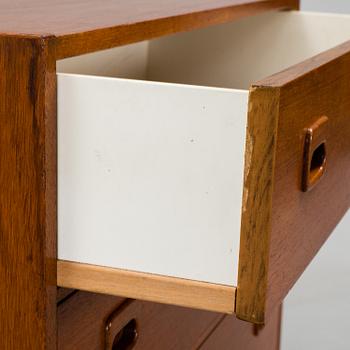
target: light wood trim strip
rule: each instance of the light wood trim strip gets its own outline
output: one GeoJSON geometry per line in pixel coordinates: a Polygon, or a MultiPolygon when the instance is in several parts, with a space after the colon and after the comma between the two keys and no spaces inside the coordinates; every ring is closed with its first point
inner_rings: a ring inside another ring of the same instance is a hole
{"type": "Polygon", "coordinates": [[[189,307],[231,314],[234,312],[235,298],[236,287],[219,285],[165,276],[130,271],[119,269],[66,261],[58,260],[57,265],[57,283],[59,287],[73,288],[88,291],[113,295],[144,300],[189,307]]]}

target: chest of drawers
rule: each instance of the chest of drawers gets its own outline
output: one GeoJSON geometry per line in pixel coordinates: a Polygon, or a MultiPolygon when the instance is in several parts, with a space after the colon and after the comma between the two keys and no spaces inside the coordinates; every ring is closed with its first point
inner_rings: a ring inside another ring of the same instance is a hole
{"type": "Polygon", "coordinates": [[[138,300],[136,305],[150,305],[146,301],[204,310],[203,314],[213,312],[231,314],[255,324],[270,323],[285,296],[349,207],[350,199],[350,105],[350,16],[307,14],[298,11],[298,1],[190,1],[185,4],[174,1],[109,1],[102,5],[94,1],[76,1],[68,3],[34,1],[13,4],[3,0],[0,17],[0,88],[3,93],[0,104],[1,188],[1,311],[2,348],[56,348],[56,286],[138,300]]]}

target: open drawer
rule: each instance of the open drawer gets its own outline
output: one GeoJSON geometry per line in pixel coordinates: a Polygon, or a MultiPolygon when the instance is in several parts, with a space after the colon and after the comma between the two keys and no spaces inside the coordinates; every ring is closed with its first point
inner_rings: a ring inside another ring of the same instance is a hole
{"type": "Polygon", "coordinates": [[[262,324],[284,297],[349,207],[350,197],[350,43],[341,44],[350,38],[350,16],[277,11],[226,24],[58,61],[58,282],[60,286],[237,314],[242,319],[262,324]]]}

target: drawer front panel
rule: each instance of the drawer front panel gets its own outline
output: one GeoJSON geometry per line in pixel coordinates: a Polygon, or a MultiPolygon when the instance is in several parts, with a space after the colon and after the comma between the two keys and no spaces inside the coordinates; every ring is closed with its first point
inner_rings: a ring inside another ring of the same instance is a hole
{"type": "Polygon", "coordinates": [[[255,322],[264,322],[266,315],[280,303],[349,207],[350,201],[350,43],[348,42],[263,81],[252,88],[250,98],[249,127],[251,152],[245,163],[257,162],[255,168],[250,171],[246,171],[247,205],[243,212],[239,274],[236,310],[238,317],[255,322]],[[310,152],[309,175],[321,171],[321,175],[309,190],[304,188],[303,181],[308,152],[310,152]],[[264,119],[270,121],[269,128],[265,128],[256,143],[256,136],[262,129],[260,122],[264,119]],[[261,151],[269,156],[261,160],[261,151]],[[253,215],[260,220],[251,221],[253,215]],[[254,187],[261,190],[254,193],[254,187]],[[308,147],[308,137],[312,142],[308,147]],[[311,132],[313,137],[307,136],[311,132]]]}
{"type": "Polygon", "coordinates": [[[58,307],[58,346],[60,350],[72,349],[81,350],[86,349],[93,350],[112,349],[113,342],[115,346],[125,344],[130,338],[128,334],[135,329],[135,337],[132,348],[134,350],[140,349],[145,350],[150,349],[174,349],[183,350],[196,348],[205,338],[222,318],[221,314],[178,307],[138,301],[125,301],[121,298],[82,292],[78,292],[58,307]]]}

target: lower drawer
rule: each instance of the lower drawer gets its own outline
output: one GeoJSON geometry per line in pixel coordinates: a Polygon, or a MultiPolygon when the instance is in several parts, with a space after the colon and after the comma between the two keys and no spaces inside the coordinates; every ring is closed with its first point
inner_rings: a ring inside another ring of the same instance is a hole
{"type": "Polygon", "coordinates": [[[76,292],[66,300],[58,304],[57,312],[58,328],[58,350],[99,350],[104,349],[105,339],[105,328],[109,315],[122,305],[125,299],[113,296],[101,295],[85,292],[76,292]]]}
{"type": "Polygon", "coordinates": [[[222,315],[216,313],[134,300],[125,300],[110,296],[99,295],[83,292],[79,292],[58,306],[58,349],[63,350],[103,350],[121,349],[146,350],[188,350],[197,348],[222,318],[222,315]]]}
{"type": "Polygon", "coordinates": [[[225,318],[202,345],[199,350],[275,350],[279,350],[280,340],[281,316],[281,308],[277,308],[272,315],[268,323],[264,326],[253,325],[246,322],[243,322],[231,316],[226,316],[225,318]]]}

